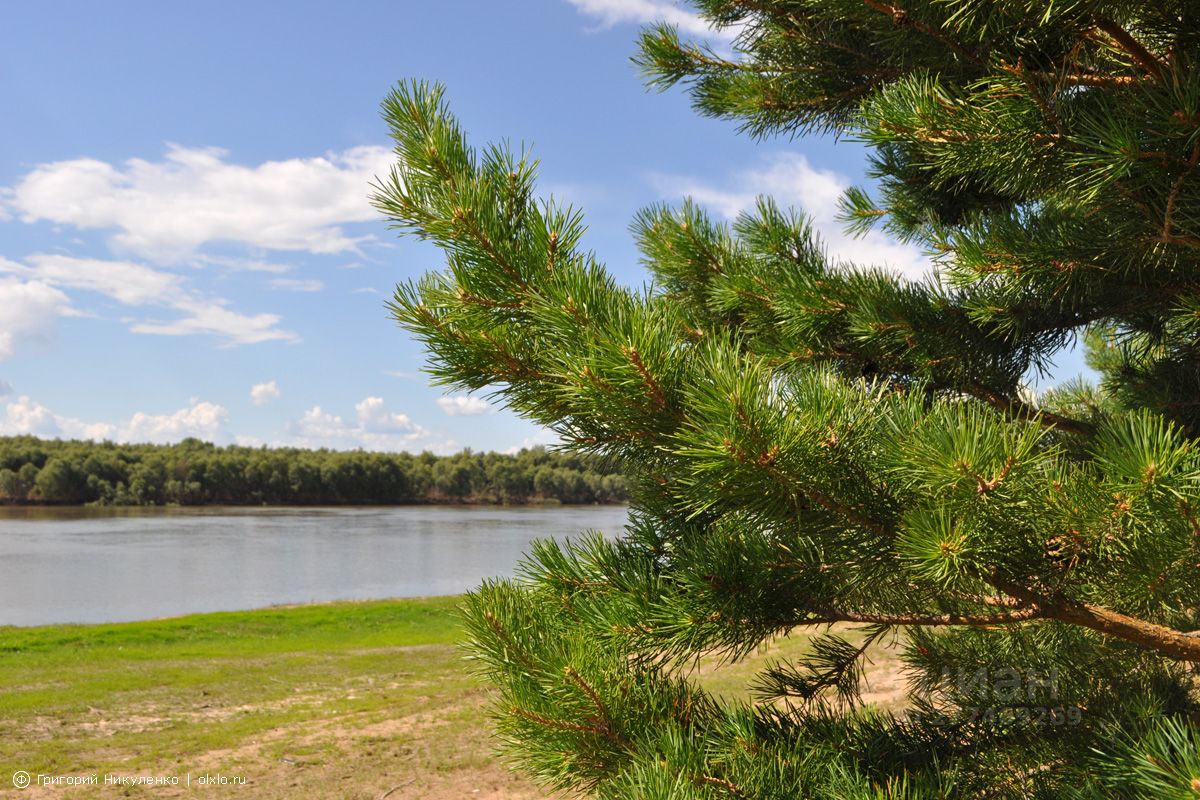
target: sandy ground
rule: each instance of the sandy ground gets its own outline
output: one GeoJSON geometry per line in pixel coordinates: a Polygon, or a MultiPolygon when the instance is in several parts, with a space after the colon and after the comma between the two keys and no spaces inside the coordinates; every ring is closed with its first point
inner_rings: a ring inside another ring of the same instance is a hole
{"type": "MultiPolygon", "coordinates": [[[[119,775],[168,775],[180,778],[179,786],[37,786],[17,792],[3,775],[2,798],[160,798],[187,797],[337,800],[475,800],[533,800],[550,796],[510,771],[493,753],[494,745],[486,724],[484,690],[473,684],[441,685],[450,681],[404,671],[384,680],[376,676],[356,676],[351,683],[292,688],[292,695],[255,704],[203,702],[192,708],[156,708],[152,703],[116,717],[94,707],[62,718],[31,716],[3,734],[25,739],[27,743],[52,741],[89,754],[94,763],[152,765],[153,772],[112,772],[119,775]],[[297,712],[298,719],[242,737],[213,736],[222,746],[205,746],[205,732],[245,717],[272,712],[297,712]],[[405,714],[388,705],[347,712],[344,701],[356,692],[400,690],[425,693],[407,697],[405,714]],[[145,744],[177,741],[159,737],[159,731],[185,737],[188,755],[171,762],[145,744]]],[[[744,696],[745,684],[764,663],[793,655],[805,646],[803,639],[784,638],[767,647],[745,662],[730,666],[701,665],[699,679],[720,694],[744,696]]],[[[864,700],[893,710],[904,703],[905,681],[894,658],[881,651],[869,669],[864,700]]]]}
{"type": "MultiPolygon", "coordinates": [[[[215,749],[188,758],[185,764],[163,766],[153,771],[112,773],[120,775],[168,775],[180,778],[179,786],[32,786],[22,791],[0,787],[0,798],[168,797],[311,798],[318,800],[338,798],[421,798],[427,800],[474,798],[493,800],[533,800],[547,795],[515,775],[489,754],[490,746],[482,724],[476,731],[450,731],[445,716],[465,713],[483,715],[482,698],[474,697],[459,707],[376,721],[364,720],[353,714],[337,715],[273,729],[230,748],[215,749]]],[[[155,727],[165,721],[145,714],[114,720],[96,720],[94,728],[112,734],[142,726],[155,727]]],[[[213,718],[239,712],[236,708],[213,711],[213,718]]],[[[193,724],[203,724],[205,712],[196,711],[193,724]]]]}

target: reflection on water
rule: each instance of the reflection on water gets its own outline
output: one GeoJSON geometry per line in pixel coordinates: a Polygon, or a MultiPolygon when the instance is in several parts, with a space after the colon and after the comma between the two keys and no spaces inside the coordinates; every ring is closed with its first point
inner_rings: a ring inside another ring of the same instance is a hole
{"type": "Polygon", "coordinates": [[[0,508],[0,626],[135,620],[203,611],[245,609],[284,603],[455,594],[476,586],[484,577],[509,576],[533,539],[574,536],[591,529],[616,537],[626,521],[627,508],[614,506],[560,507],[479,507],[413,506],[336,508],[0,508]]]}

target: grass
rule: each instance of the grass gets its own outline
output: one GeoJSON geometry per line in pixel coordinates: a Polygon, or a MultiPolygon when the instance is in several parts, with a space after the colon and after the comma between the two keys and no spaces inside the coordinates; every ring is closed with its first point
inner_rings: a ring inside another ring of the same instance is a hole
{"type": "MultiPolygon", "coordinates": [[[[248,797],[377,798],[390,791],[389,798],[533,798],[543,796],[495,761],[482,714],[485,692],[464,668],[454,597],[331,604],[188,616],[174,619],[106,625],[0,629],[0,796],[5,796],[13,770],[54,775],[119,774],[245,776],[248,786],[205,787],[205,794],[248,797]]],[[[798,635],[782,640],[751,661],[727,667],[702,666],[699,680],[726,698],[746,697],[746,684],[763,661],[801,652],[808,638],[798,635]]],[[[22,797],[163,796],[189,794],[184,788],[139,787],[63,789],[34,786],[22,797]]]]}

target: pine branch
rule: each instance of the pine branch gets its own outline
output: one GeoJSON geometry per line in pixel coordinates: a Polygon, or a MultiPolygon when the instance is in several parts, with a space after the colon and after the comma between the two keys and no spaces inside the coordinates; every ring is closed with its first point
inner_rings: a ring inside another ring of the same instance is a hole
{"type": "Polygon", "coordinates": [[[698,783],[716,786],[726,790],[727,792],[736,797],[740,797],[744,796],[740,788],[732,782],[726,779],[713,776],[703,775],[695,779],[698,783]]]}
{"type": "Polygon", "coordinates": [[[980,57],[946,35],[941,31],[914,18],[904,9],[880,0],[863,0],[864,4],[871,9],[888,15],[896,27],[910,27],[934,39],[949,48],[961,57],[978,65],[983,66],[983,61],[980,57]]]}
{"type": "Polygon", "coordinates": [[[941,614],[895,614],[858,612],[827,608],[813,609],[820,616],[804,618],[799,624],[806,625],[820,625],[841,622],[866,623],[893,626],[939,627],[944,626],[989,626],[1021,623],[1046,617],[1047,613],[1041,606],[1034,604],[1003,613],[974,615],[949,613],[941,614]]]}
{"type": "Polygon", "coordinates": [[[1096,20],[1097,27],[1106,34],[1123,50],[1134,59],[1148,75],[1156,79],[1161,80],[1166,72],[1163,64],[1127,31],[1114,21],[1100,15],[1096,20]]]}
{"type": "Polygon", "coordinates": [[[1097,429],[1090,423],[1069,418],[1056,413],[1035,408],[1017,398],[1011,398],[980,384],[971,384],[963,388],[968,392],[991,405],[1014,419],[1023,419],[1036,421],[1046,427],[1054,428],[1082,436],[1093,436],[1097,429]]]}
{"type": "Polygon", "coordinates": [[[1189,662],[1200,662],[1200,632],[1183,632],[1155,623],[1127,615],[1089,603],[1072,601],[1065,598],[1047,598],[1014,582],[994,577],[988,581],[1004,592],[1025,602],[1037,605],[1045,618],[1081,626],[1131,643],[1167,658],[1189,662]]]}
{"type": "Polygon", "coordinates": [[[1196,246],[1200,241],[1197,237],[1185,236],[1181,237],[1175,236],[1174,217],[1177,203],[1184,184],[1193,171],[1200,162],[1200,140],[1193,145],[1189,158],[1184,164],[1184,168],[1172,185],[1166,203],[1162,232],[1163,242],[1196,246]]]}

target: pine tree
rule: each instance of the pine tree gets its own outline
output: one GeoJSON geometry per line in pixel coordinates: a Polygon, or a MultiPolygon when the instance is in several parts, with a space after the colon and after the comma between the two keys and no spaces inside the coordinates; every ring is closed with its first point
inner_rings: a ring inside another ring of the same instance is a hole
{"type": "Polygon", "coordinates": [[[496,725],[517,765],[546,786],[613,798],[1200,798],[1200,713],[1195,682],[1200,646],[1200,7],[1192,0],[1076,0],[695,0],[706,19],[737,34],[732,58],[657,26],[643,33],[638,61],[654,87],[686,86],[699,113],[735,120],[753,137],[826,132],[867,143],[877,189],[848,191],[841,211],[855,231],[878,227],[929,252],[937,275],[921,282],[828,258],[808,219],[765,198],[729,226],[694,205],[648,207],[632,224],[654,284],[640,292],[620,286],[584,247],[581,212],[535,194],[536,162],[504,146],[472,150],[437,86],[406,83],[383,102],[399,164],[377,187],[376,204],[398,226],[442,247],[448,269],[396,289],[394,317],[428,347],[432,375],[456,389],[489,391],[519,413],[558,432],[569,449],[614,458],[629,472],[635,498],[625,539],[537,544],[517,581],[489,581],[467,599],[467,622],[477,669],[497,688],[496,725]],[[764,671],[755,704],[718,702],[689,673],[701,653],[736,659],[795,629],[817,634],[808,656],[764,671]],[[909,707],[892,715],[859,702],[865,652],[894,639],[912,680],[909,707]],[[1077,338],[1087,346],[1099,385],[1074,382],[1033,398],[1022,384],[1077,338]]]}

